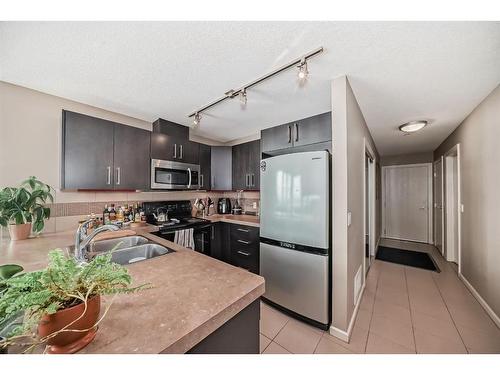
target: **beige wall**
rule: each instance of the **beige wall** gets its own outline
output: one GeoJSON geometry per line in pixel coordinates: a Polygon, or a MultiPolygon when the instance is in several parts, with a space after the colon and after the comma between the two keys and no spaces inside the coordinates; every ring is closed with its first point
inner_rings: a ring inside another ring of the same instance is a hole
{"type": "Polygon", "coordinates": [[[464,206],[464,211],[462,215],[461,266],[463,275],[483,298],[498,316],[500,316],[500,232],[499,227],[500,193],[500,85],[487,96],[462,123],[434,152],[434,160],[438,159],[454,146],[460,143],[461,169],[461,199],[464,206]]]}
{"type": "MultiPolygon", "coordinates": [[[[347,332],[353,314],[356,302],[354,298],[354,278],[364,260],[364,209],[363,205],[364,157],[364,139],[369,144],[376,154],[376,160],[379,158],[376,148],[354,94],[348,80],[345,76],[335,79],[332,84],[333,160],[333,303],[333,328],[347,332]],[[351,226],[347,226],[347,212],[351,212],[351,226]]],[[[378,211],[375,218],[380,217],[378,211]]]]}
{"type": "Polygon", "coordinates": [[[381,166],[402,165],[410,164],[429,163],[433,162],[433,151],[430,152],[421,153],[400,155],[382,156],[381,159],[381,166]]]}
{"type": "MultiPolygon", "coordinates": [[[[33,90],[0,81],[0,188],[7,186],[16,186],[28,176],[34,175],[56,189],[55,203],[84,202],[101,202],[190,199],[201,197],[205,197],[208,193],[200,192],[83,192],[60,191],[61,135],[62,110],[65,109],[149,130],[153,127],[151,123],[33,90]]],[[[65,217],[51,218],[46,224],[46,232],[61,231],[76,228],[80,216],[67,216],[65,217]]],[[[243,197],[253,199],[256,193],[245,193],[243,197]]],[[[210,196],[216,198],[215,194],[210,192],[210,196]]]]}

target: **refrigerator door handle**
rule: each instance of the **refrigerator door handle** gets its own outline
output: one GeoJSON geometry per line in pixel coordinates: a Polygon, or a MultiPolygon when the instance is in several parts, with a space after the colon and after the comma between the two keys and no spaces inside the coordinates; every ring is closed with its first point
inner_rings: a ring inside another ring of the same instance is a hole
{"type": "Polygon", "coordinates": [[[292,130],[291,125],[288,125],[288,143],[291,143],[292,139],[292,130]]]}

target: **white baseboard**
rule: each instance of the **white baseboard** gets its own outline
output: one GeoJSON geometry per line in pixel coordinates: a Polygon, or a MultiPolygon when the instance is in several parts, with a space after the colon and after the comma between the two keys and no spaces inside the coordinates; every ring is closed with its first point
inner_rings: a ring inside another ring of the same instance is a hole
{"type": "Polygon", "coordinates": [[[351,319],[349,323],[347,331],[342,330],[333,326],[334,325],[330,326],[329,334],[349,344],[349,342],[354,325],[360,305],[362,297],[364,293],[366,282],[364,282],[360,293],[359,294],[351,319]]]}
{"type": "Polygon", "coordinates": [[[461,279],[472,294],[478,301],[485,310],[490,317],[499,328],[500,328],[500,318],[491,308],[487,303],[470,283],[461,273],[458,273],[459,278],[461,279]]]}

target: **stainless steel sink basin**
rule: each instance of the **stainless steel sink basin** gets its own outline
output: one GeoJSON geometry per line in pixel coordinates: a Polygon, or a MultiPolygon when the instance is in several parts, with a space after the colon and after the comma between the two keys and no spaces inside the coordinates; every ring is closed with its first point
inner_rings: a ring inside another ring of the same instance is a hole
{"type": "Polygon", "coordinates": [[[174,251],[167,248],[157,244],[153,243],[148,243],[140,245],[127,248],[123,248],[112,252],[112,261],[121,265],[129,264],[164,255],[174,251]]]}
{"type": "Polygon", "coordinates": [[[114,249],[116,250],[133,247],[134,246],[146,244],[149,242],[147,238],[140,236],[127,236],[129,237],[124,237],[106,240],[96,241],[91,244],[89,250],[93,253],[98,253],[110,251],[114,249]]]}

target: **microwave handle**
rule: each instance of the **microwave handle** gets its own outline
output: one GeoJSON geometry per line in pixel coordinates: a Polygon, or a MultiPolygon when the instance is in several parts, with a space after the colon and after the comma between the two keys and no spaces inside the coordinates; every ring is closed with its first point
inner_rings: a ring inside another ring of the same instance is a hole
{"type": "Polygon", "coordinates": [[[190,189],[191,187],[192,179],[191,170],[192,169],[188,168],[187,169],[189,176],[189,178],[188,187],[186,188],[190,189]]]}

